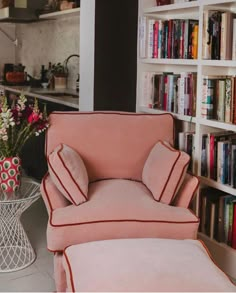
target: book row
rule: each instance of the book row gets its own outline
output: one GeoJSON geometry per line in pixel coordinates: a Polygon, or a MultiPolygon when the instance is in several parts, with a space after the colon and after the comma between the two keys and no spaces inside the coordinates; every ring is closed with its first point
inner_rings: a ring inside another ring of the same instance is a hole
{"type": "Polygon", "coordinates": [[[172,72],[165,72],[161,73],[155,72],[142,72],[141,91],[141,95],[142,99],[141,104],[146,107],[158,109],[184,115],[195,116],[196,114],[196,95],[197,77],[196,73],[190,72],[183,72],[179,74],[176,74],[172,72]]]}
{"type": "Polygon", "coordinates": [[[204,76],[202,86],[202,97],[201,116],[202,118],[211,119],[217,120],[223,122],[236,124],[236,76],[204,76]]]}
{"type": "Polygon", "coordinates": [[[202,59],[226,60],[236,60],[236,21],[235,16],[232,12],[228,11],[206,10],[203,13],[203,54],[202,59]]]}
{"type": "Polygon", "coordinates": [[[202,139],[201,165],[201,175],[209,178],[219,182],[223,184],[227,184],[236,189],[236,133],[224,131],[225,132],[218,132],[203,134],[202,139]]]}
{"type": "Polygon", "coordinates": [[[236,197],[213,188],[205,188],[201,189],[200,196],[200,231],[216,241],[224,243],[235,249],[236,249],[236,197]]]}
{"type": "Polygon", "coordinates": [[[183,19],[158,20],[145,16],[141,16],[139,19],[139,38],[140,54],[140,58],[162,58],[185,59],[197,59],[198,49],[198,20],[183,19]]]}

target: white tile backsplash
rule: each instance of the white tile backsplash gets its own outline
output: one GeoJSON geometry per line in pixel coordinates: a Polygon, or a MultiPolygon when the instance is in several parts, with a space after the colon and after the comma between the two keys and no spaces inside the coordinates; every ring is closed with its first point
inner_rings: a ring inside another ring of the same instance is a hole
{"type": "MultiPolygon", "coordinates": [[[[28,73],[36,77],[40,76],[41,65],[45,65],[47,68],[49,62],[55,63],[60,62],[62,63],[70,54],[80,54],[79,50],[80,32],[79,28],[80,24],[80,16],[67,16],[69,17],[54,20],[50,20],[28,24],[18,24],[16,30],[16,34],[19,40],[19,45],[17,49],[16,56],[17,62],[25,65],[28,73]]],[[[76,84],[77,75],[79,72],[79,58],[71,58],[68,64],[69,72],[68,87],[75,88],[76,84]]]]}

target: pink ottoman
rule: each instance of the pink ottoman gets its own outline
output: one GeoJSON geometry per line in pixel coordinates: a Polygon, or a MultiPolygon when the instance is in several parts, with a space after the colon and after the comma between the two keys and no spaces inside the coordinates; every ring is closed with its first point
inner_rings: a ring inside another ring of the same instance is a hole
{"type": "Polygon", "coordinates": [[[222,271],[214,264],[205,248],[200,241],[194,240],[149,239],[118,239],[85,243],[69,247],[65,250],[63,258],[63,266],[66,273],[67,290],[74,292],[99,291],[181,291],[227,291],[235,292],[236,288],[222,271]]]}

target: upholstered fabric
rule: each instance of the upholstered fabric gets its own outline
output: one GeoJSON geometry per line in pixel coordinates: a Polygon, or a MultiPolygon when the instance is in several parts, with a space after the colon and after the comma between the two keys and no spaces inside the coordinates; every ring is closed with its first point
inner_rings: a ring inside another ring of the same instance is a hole
{"type": "Polygon", "coordinates": [[[158,140],[164,140],[173,145],[174,131],[174,123],[173,116],[169,114],[154,115],[150,114],[145,114],[110,112],[92,112],[88,113],[84,112],[55,112],[50,115],[50,127],[47,132],[46,143],[46,152],[48,156],[61,142],[68,145],[78,152],[83,159],[87,170],[90,182],[101,179],[110,178],[121,178],[139,180],[141,181],[143,167],[147,157],[151,150],[158,140]]]}
{"type": "Polygon", "coordinates": [[[188,207],[196,192],[199,185],[200,181],[197,177],[189,174],[186,174],[183,182],[172,204],[173,206],[182,207],[188,207]]]}
{"type": "Polygon", "coordinates": [[[50,214],[52,210],[65,207],[71,204],[63,195],[58,189],[53,182],[48,172],[44,177],[42,181],[42,183],[40,187],[42,196],[48,212],[48,214],[50,214]],[[47,190],[47,193],[45,193],[45,190],[47,190]]]}
{"type": "MultiPolygon", "coordinates": [[[[151,193],[142,183],[128,180],[115,179],[111,180],[104,180],[90,184],[88,193],[89,201],[79,206],[72,205],[52,211],[50,217],[50,221],[47,232],[48,248],[53,251],[61,251],[69,245],[91,241],[118,238],[131,238],[154,237],[183,239],[188,238],[196,238],[199,222],[198,218],[189,210],[185,208],[178,208],[160,203],[155,201],[151,193]]],[[[47,194],[47,189],[43,191],[47,194]]]]}
{"type": "Polygon", "coordinates": [[[60,144],[49,154],[48,159],[48,167],[51,178],[55,185],[62,194],[73,204],[78,205],[84,202],[89,198],[87,198],[88,186],[88,176],[86,168],[80,155],[74,150],[70,147],[64,144],[60,144]]]}
{"type": "Polygon", "coordinates": [[[142,180],[151,192],[156,200],[167,204],[171,203],[177,193],[180,186],[185,176],[190,159],[189,155],[183,152],[177,150],[173,148],[168,144],[162,141],[158,141],[155,145],[151,151],[145,163],[143,170],[142,176],[142,180]]]}
{"type": "Polygon", "coordinates": [[[63,260],[63,266],[66,272],[67,286],[67,291],[78,292],[141,292],[225,292],[235,292],[236,288],[228,278],[213,262],[201,242],[192,240],[154,239],[121,239],[117,240],[100,241],[77,245],[69,247],[65,250],[63,260]]]}

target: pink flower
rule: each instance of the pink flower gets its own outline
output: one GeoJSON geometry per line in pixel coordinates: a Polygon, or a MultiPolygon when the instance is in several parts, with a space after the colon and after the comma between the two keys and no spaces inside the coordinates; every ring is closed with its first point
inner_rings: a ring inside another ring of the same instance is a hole
{"type": "Polygon", "coordinates": [[[40,118],[39,114],[34,112],[32,112],[30,116],[28,118],[28,122],[32,124],[33,123],[37,122],[40,118]]]}

